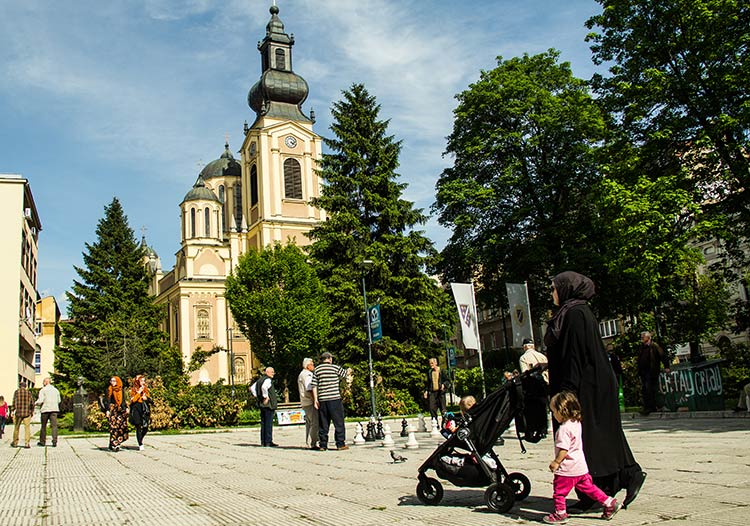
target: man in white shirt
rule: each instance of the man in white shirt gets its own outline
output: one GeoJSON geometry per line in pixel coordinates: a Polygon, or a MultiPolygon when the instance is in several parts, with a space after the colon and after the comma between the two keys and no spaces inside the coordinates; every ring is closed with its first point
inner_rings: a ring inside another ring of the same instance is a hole
{"type": "Polygon", "coordinates": [[[312,389],[313,372],[315,368],[314,361],[310,358],[304,358],[302,364],[302,370],[299,375],[297,381],[301,406],[305,414],[305,437],[306,445],[314,450],[318,450],[319,420],[318,410],[315,408],[312,389]]]}
{"type": "Polygon", "coordinates": [[[43,379],[43,388],[39,391],[38,398],[35,405],[40,406],[41,416],[41,428],[38,446],[46,446],[46,433],[48,420],[52,425],[52,447],[56,447],[58,436],[58,414],[60,410],[61,396],[58,390],[51,383],[50,377],[43,379]]]}
{"type": "MultiPolygon", "coordinates": [[[[532,340],[528,338],[523,340],[523,348],[524,352],[519,359],[520,372],[522,373],[530,369],[539,364],[547,364],[548,360],[546,356],[538,351],[535,350],[535,346],[532,340]]],[[[546,383],[549,384],[548,370],[544,370],[543,376],[546,383]]]]}

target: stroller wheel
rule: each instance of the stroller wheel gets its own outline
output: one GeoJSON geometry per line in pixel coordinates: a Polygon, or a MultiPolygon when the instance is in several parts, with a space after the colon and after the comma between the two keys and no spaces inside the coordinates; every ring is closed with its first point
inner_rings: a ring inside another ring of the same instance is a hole
{"type": "Polygon", "coordinates": [[[419,500],[426,505],[437,505],[442,500],[444,492],[442,486],[438,480],[428,477],[419,480],[416,490],[419,500]]]}
{"type": "Polygon", "coordinates": [[[488,487],[485,493],[485,500],[489,508],[493,511],[499,513],[505,513],[511,509],[514,503],[515,499],[514,493],[512,488],[506,484],[502,483],[495,483],[488,487]]]}
{"type": "Polygon", "coordinates": [[[531,489],[531,484],[529,479],[524,474],[517,472],[513,472],[508,475],[504,482],[512,488],[513,490],[516,501],[520,501],[529,496],[531,489]]]}

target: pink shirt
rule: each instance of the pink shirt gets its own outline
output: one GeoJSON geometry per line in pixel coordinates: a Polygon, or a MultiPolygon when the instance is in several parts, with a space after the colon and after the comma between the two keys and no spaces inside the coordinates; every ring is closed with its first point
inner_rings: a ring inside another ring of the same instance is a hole
{"type": "Polygon", "coordinates": [[[571,477],[581,476],[588,473],[588,467],[584,456],[582,440],[582,427],[579,421],[568,420],[560,425],[555,435],[555,457],[560,450],[567,450],[567,455],[554,473],[557,475],[571,477]]]}
{"type": "Polygon", "coordinates": [[[5,402],[3,402],[1,406],[0,404],[0,417],[2,417],[7,418],[8,408],[8,404],[5,402]]]}

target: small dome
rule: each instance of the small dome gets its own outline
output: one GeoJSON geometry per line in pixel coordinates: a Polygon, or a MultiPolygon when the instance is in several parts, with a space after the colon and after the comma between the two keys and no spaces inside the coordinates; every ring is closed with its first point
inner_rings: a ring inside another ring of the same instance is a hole
{"type": "Polygon", "coordinates": [[[217,177],[228,176],[241,176],[241,166],[239,162],[235,160],[229,148],[228,143],[225,143],[225,150],[222,154],[219,159],[212,161],[205,166],[199,175],[205,180],[217,177]]]}
{"type": "Polygon", "coordinates": [[[192,189],[188,192],[183,200],[183,203],[190,201],[210,201],[221,202],[214,192],[206,187],[202,176],[199,176],[192,189]]]}
{"type": "Polygon", "coordinates": [[[143,234],[141,242],[141,246],[144,251],[145,256],[149,258],[150,259],[157,259],[158,255],[152,247],[148,246],[144,235],[143,234]]]}

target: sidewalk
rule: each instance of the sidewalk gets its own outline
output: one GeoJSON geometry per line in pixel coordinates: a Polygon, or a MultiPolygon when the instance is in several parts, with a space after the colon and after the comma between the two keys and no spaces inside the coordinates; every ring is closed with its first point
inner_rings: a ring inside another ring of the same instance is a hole
{"type": "MultiPolygon", "coordinates": [[[[437,443],[426,434],[418,432],[419,450],[398,450],[408,461],[393,465],[387,450],[372,443],[345,451],[314,452],[300,447],[304,432],[298,426],[275,428],[274,437],[280,448],[260,448],[256,428],[204,434],[146,436],[146,450],[139,453],[133,436],[119,453],[106,452],[107,438],[60,438],[57,448],[10,448],[11,426],[0,444],[0,523],[6,526],[89,525],[290,525],[425,526],[438,524],[467,525],[537,524],[551,508],[551,476],[546,468],[552,455],[552,439],[527,445],[528,452],[523,456],[512,433],[507,432],[505,446],[496,449],[507,470],[524,472],[532,481],[531,496],[503,516],[490,512],[483,502],[484,488],[458,488],[444,482],[445,496],[439,506],[422,506],[415,494],[417,469],[437,443]]],[[[750,418],[657,418],[653,415],[623,420],[633,453],[649,474],[641,494],[628,510],[622,510],[611,524],[746,525],[750,473],[750,418]]],[[[591,525],[599,522],[597,513],[571,518],[570,525],[591,525]]],[[[399,424],[392,422],[396,444],[400,447],[407,440],[398,436],[399,424]]],[[[352,442],[354,425],[347,424],[347,437],[352,442]]]]}

